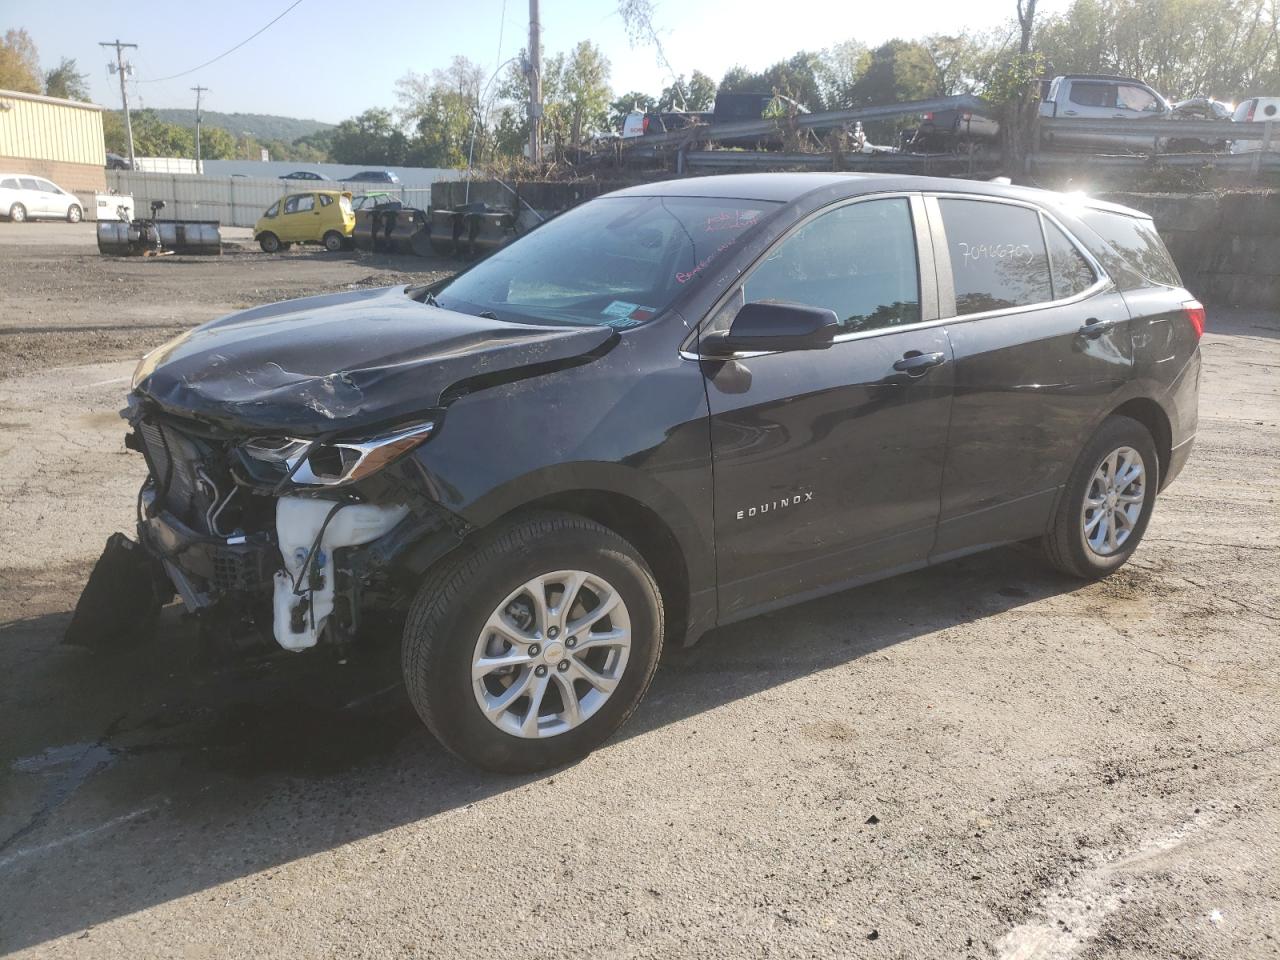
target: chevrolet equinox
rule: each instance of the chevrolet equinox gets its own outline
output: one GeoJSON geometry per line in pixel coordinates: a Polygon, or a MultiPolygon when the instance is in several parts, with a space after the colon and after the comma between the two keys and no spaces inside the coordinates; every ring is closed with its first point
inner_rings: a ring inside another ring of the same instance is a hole
{"type": "Polygon", "coordinates": [[[1051,564],[1072,577],[1102,578],[1121,566],[1139,545],[1158,494],[1184,467],[1195,434],[1203,309],[1186,290],[1148,215],[1101,201],[991,183],[885,175],[803,173],[704,177],[627,188],[565,212],[446,282],[318,296],[254,308],[203,325],[153,351],[139,364],[124,415],[150,471],[137,499],[137,543],[120,539],[150,570],[149,608],[177,597],[204,622],[225,633],[260,624],[287,651],[353,641],[371,609],[403,613],[402,670],[412,704],[443,745],[480,767],[513,772],[558,765],[597,747],[629,717],[651,681],[663,643],[689,643],[711,627],[1002,544],[1038,540],[1051,564]]]}

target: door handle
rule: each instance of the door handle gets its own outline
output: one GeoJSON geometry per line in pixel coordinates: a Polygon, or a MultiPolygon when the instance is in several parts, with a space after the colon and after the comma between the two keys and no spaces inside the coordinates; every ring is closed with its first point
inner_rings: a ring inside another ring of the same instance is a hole
{"type": "Polygon", "coordinates": [[[1109,331],[1118,326],[1121,321],[1117,319],[1111,319],[1101,320],[1097,318],[1089,318],[1079,330],[1078,333],[1088,339],[1096,339],[1104,333],[1109,331]]]}
{"type": "Polygon", "coordinates": [[[935,352],[926,354],[918,351],[910,351],[892,365],[894,370],[915,377],[923,376],[932,368],[945,363],[947,357],[941,352],[935,352]]]}
{"type": "Polygon", "coordinates": [[[1076,116],[1078,111],[1073,110],[1065,110],[1064,113],[1065,116],[1076,116]]]}

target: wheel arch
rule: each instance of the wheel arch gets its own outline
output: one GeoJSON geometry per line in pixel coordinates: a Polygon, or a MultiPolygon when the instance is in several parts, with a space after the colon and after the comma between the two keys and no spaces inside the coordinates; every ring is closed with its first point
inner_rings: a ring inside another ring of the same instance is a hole
{"type": "Polygon", "coordinates": [[[1148,397],[1135,397],[1121,404],[1110,412],[1109,416],[1125,416],[1142,423],[1150,433],[1156,446],[1159,474],[1159,483],[1157,489],[1162,489],[1168,477],[1172,454],[1172,425],[1168,415],[1158,402],[1148,397]]]}

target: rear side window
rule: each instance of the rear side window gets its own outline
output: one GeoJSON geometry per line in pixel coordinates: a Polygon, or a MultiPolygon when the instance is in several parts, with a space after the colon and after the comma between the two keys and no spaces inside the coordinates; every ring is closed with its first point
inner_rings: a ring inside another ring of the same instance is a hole
{"type": "Polygon", "coordinates": [[[0,188],[11,189],[18,189],[19,185],[16,178],[5,178],[0,181],[0,188]]]}
{"type": "Polygon", "coordinates": [[[899,197],[848,204],[814,218],[778,245],[750,275],[744,286],[745,301],[782,301],[827,308],[835,311],[842,331],[857,332],[920,322],[919,282],[915,240],[908,200],[899,197]]]}
{"type": "Polygon", "coordinates": [[[323,194],[318,195],[321,206],[327,206],[333,203],[333,199],[331,196],[323,194]]]}
{"type": "Polygon", "coordinates": [[[1182,281],[1173,260],[1150,219],[1097,210],[1085,210],[1080,215],[1081,219],[1106,242],[1095,249],[1091,249],[1122,289],[1135,289],[1151,285],[1182,286],[1182,281]]]}
{"type": "Polygon", "coordinates": [[[1089,289],[1098,279],[1093,268],[1069,238],[1053,223],[1046,219],[1044,223],[1045,235],[1049,256],[1054,300],[1069,299],[1089,289]]]}
{"type": "Polygon", "coordinates": [[[1027,207],[977,200],[940,199],[939,204],[945,229],[955,291],[957,316],[1047,302],[1053,299],[1047,255],[1038,212],[1027,207]]]}
{"type": "Polygon", "coordinates": [[[20,181],[22,188],[28,190],[38,190],[40,189],[37,182],[34,178],[22,177],[20,181]]]}

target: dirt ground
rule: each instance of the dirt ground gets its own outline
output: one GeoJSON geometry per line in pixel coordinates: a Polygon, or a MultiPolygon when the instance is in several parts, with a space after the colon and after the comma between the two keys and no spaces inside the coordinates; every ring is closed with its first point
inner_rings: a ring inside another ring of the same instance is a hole
{"type": "Polygon", "coordinates": [[[588,760],[552,774],[512,778],[481,774],[448,757],[414,718],[397,676],[396,636],[357,652],[233,660],[199,645],[187,621],[171,610],[153,647],[101,656],[58,643],[83,581],[111,531],[128,530],[143,463],[123,448],[119,410],[136,356],[176,331],[245,305],[449,268],[444,263],[308,253],[134,262],[98,258],[89,226],[0,224],[0,724],[0,952],[26,957],[519,957],[1244,958],[1280,956],[1280,630],[1280,314],[1210,311],[1198,446],[1186,471],[1160,500],[1143,547],[1110,581],[1081,586],[1015,550],[998,550],[714,631],[692,650],[670,653],[632,723],[588,760]]]}

